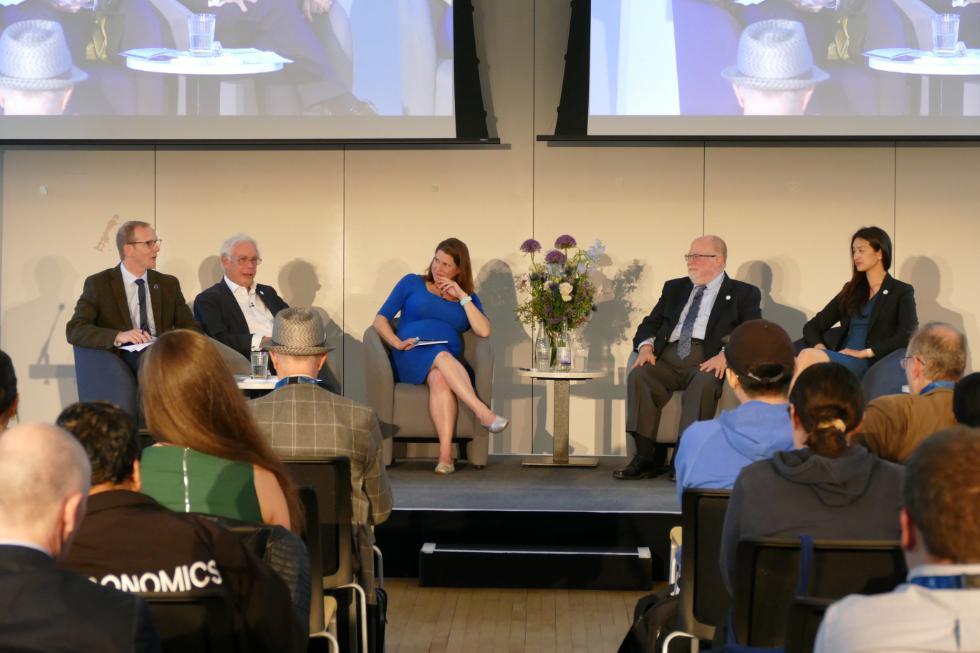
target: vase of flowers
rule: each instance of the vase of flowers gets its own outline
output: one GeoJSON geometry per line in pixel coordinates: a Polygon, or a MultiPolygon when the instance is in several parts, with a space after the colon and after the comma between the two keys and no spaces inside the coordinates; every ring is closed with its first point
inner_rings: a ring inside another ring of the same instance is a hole
{"type": "Polygon", "coordinates": [[[553,248],[545,253],[541,260],[537,259],[543,248],[536,239],[528,239],[522,243],[520,250],[532,258],[528,272],[517,278],[517,290],[524,298],[515,311],[521,322],[539,331],[535,340],[536,366],[544,367],[541,354],[538,350],[543,348],[541,337],[547,337],[550,347],[547,365],[552,368],[559,367],[558,352],[560,334],[565,334],[565,342],[569,341],[568,332],[582,326],[596,309],[594,303],[595,287],[590,279],[590,273],[604,252],[604,245],[598,240],[587,249],[580,248],[573,236],[565,234],[558,237],[553,248]]]}

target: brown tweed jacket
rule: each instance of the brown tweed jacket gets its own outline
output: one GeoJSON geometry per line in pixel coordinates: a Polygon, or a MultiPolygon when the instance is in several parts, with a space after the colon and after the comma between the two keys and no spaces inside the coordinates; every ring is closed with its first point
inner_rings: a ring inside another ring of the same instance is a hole
{"type": "Polygon", "coordinates": [[[290,384],[251,401],[250,405],[259,427],[267,436],[274,451],[281,456],[301,456],[348,457],[351,462],[352,506],[353,524],[357,540],[358,572],[360,583],[367,591],[369,601],[374,602],[373,526],[387,520],[392,508],[392,491],[384,468],[380,425],[372,409],[312,384],[290,384]]]}
{"type": "Polygon", "coordinates": [[[872,400],[866,408],[861,429],[861,437],[868,448],[886,460],[904,463],[922,440],[937,431],[955,426],[956,422],[952,409],[953,390],[948,388],[937,388],[923,395],[886,395],[872,400]]]}

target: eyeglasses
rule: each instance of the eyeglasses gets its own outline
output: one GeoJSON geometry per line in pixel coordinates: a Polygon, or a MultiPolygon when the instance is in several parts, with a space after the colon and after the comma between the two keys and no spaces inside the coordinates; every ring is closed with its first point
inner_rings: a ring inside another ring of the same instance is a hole
{"type": "Polygon", "coordinates": [[[237,265],[241,266],[247,264],[252,264],[257,266],[262,263],[262,259],[259,257],[245,257],[243,256],[232,259],[237,265]]]}
{"type": "Polygon", "coordinates": [[[684,257],[685,261],[689,262],[693,260],[697,262],[698,261],[706,259],[710,259],[718,257],[718,255],[700,254],[685,254],[684,257]]]}
{"type": "Polygon", "coordinates": [[[129,241],[128,244],[135,245],[142,244],[151,249],[155,246],[162,245],[162,239],[152,239],[154,240],[138,241],[129,241]]]}
{"type": "Polygon", "coordinates": [[[903,370],[907,368],[910,360],[911,360],[918,357],[915,356],[907,356],[900,359],[900,365],[903,370]]]}

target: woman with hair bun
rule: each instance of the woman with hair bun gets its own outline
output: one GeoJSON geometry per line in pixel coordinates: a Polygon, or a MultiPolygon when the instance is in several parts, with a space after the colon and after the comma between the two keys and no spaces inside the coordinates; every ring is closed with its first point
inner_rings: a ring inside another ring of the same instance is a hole
{"type": "Polygon", "coordinates": [[[771,459],[757,462],[744,468],[735,483],[725,519],[722,537],[721,571],[728,590],[732,594],[735,572],[735,553],[740,539],[762,537],[795,537],[805,533],[817,539],[897,540],[899,536],[898,512],[902,504],[903,467],[883,460],[860,445],[851,443],[851,436],[862,422],[864,401],[858,380],[846,367],[836,363],[821,363],[810,367],[800,374],[789,396],[795,450],[777,452],[771,459]]]}
{"type": "Polygon", "coordinates": [[[815,363],[836,362],[845,366],[860,379],[871,365],[890,353],[906,346],[918,323],[913,286],[893,278],[888,272],[892,262],[892,244],[887,232],[877,227],[863,227],[851,236],[852,278],[832,300],[803,327],[803,336],[808,348],[801,351],[797,359],[796,375],[815,363]],[[842,328],[831,330],[838,322],[842,328]]]}

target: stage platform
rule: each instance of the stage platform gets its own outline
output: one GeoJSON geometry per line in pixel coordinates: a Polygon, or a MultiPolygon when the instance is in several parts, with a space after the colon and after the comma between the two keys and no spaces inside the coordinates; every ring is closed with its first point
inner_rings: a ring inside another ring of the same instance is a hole
{"type": "MultiPolygon", "coordinates": [[[[385,575],[392,577],[418,577],[419,553],[424,544],[500,547],[608,548],[649,547],[651,554],[651,577],[655,580],[665,579],[669,529],[681,522],[674,483],[664,478],[617,482],[611,472],[626,463],[623,457],[601,457],[597,468],[523,467],[523,456],[508,456],[491,456],[486,467],[480,471],[463,463],[452,476],[434,475],[434,460],[404,460],[387,469],[396,503],[390,519],[376,530],[378,542],[385,555],[385,575]]],[[[554,580],[528,578],[528,587],[556,586],[554,580]]],[[[611,587],[617,583],[597,578],[588,586],[611,587]]],[[[490,579],[489,586],[516,586],[513,579],[497,583],[490,579]]],[[[582,586],[580,582],[566,579],[570,586],[582,586]]]]}

